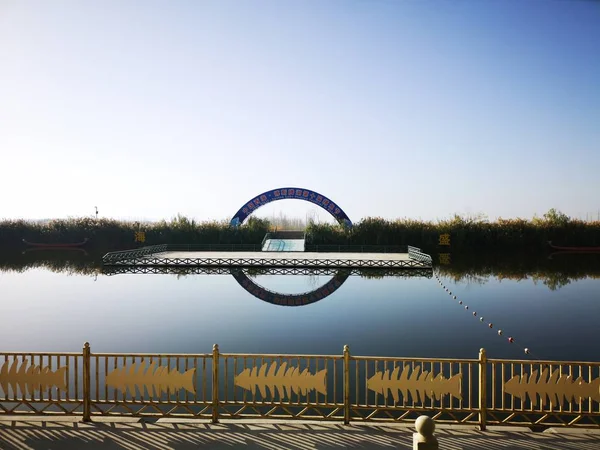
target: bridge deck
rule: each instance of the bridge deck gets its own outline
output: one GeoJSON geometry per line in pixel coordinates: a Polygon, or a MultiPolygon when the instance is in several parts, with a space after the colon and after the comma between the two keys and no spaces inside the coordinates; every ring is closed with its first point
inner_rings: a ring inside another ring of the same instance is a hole
{"type": "Polygon", "coordinates": [[[324,259],[341,259],[348,260],[377,259],[395,261],[406,260],[410,259],[408,253],[336,253],[298,252],[294,251],[288,252],[231,252],[227,251],[221,252],[199,251],[167,251],[159,255],[165,258],[229,258],[236,257],[260,259],[270,258],[286,260],[297,259],[317,260],[324,259]]]}
{"type": "Polygon", "coordinates": [[[305,252],[240,252],[224,251],[220,252],[210,251],[167,251],[148,255],[122,259],[115,261],[105,261],[105,265],[134,266],[207,266],[236,267],[333,267],[340,268],[363,267],[432,268],[431,262],[418,260],[410,257],[408,253],[327,253],[305,252]]]}

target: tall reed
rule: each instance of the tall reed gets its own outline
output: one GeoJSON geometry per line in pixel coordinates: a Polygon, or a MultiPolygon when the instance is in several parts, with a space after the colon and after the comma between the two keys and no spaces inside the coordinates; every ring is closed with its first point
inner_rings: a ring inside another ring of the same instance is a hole
{"type": "Polygon", "coordinates": [[[228,244],[255,243],[259,244],[270,228],[267,220],[251,217],[239,228],[230,227],[228,222],[222,221],[198,222],[180,215],[169,221],[164,220],[152,223],[145,223],[107,219],[81,218],[59,219],[43,223],[21,220],[8,220],[0,221],[0,247],[9,247],[22,246],[22,240],[38,243],[74,243],[89,239],[88,247],[99,248],[106,250],[134,248],[139,246],[165,243],[178,244],[199,244],[222,243],[228,244]],[[136,240],[136,234],[140,231],[144,232],[144,241],[136,240]]]}
{"type": "Polygon", "coordinates": [[[310,224],[307,229],[307,244],[368,245],[414,245],[431,252],[440,250],[474,252],[491,251],[513,251],[518,250],[537,251],[549,248],[548,242],[552,241],[554,245],[577,246],[600,246],[600,221],[590,222],[569,218],[551,211],[541,218],[527,219],[501,219],[492,222],[475,218],[467,218],[456,215],[451,219],[436,222],[428,221],[419,221],[410,219],[388,220],[380,218],[367,218],[355,223],[351,229],[345,229],[341,226],[328,224],[310,224]],[[450,247],[440,245],[440,236],[448,234],[450,239],[450,247]]]}
{"type": "MultiPolygon", "coordinates": [[[[451,219],[436,221],[419,221],[412,219],[388,220],[371,216],[357,222],[349,230],[338,224],[319,224],[310,222],[306,229],[307,244],[368,245],[415,245],[428,252],[445,250],[456,252],[540,251],[548,248],[548,240],[557,245],[576,246],[600,246],[600,221],[588,222],[570,218],[556,210],[551,210],[541,218],[525,219],[500,219],[492,222],[483,219],[456,215],[451,219]],[[440,236],[447,234],[450,238],[450,247],[440,246],[440,236]]],[[[22,239],[32,242],[57,243],[74,243],[88,238],[90,247],[106,250],[131,248],[164,243],[179,244],[261,244],[264,235],[275,226],[267,219],[251,217],[240,228],[231,227],[228,221],[213,221],[201,222],[179,215],[168,221],[145,223],[108,219],[78,218],[53,220],[43,223],[20,220],[0,220],[0,247],[22,247],[22,239]],[[145,232],[145,242],[140,242],[135,239],[137,230],[145,232]]],[[[293,219],[277,220],[279,227],[286,225],[298,225],[293,219]]]]}

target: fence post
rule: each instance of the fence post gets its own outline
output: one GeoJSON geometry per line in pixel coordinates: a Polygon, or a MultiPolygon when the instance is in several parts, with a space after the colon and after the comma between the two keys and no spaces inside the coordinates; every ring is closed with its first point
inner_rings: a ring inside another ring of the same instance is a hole
{"type": "Polygon", "coordinates": [[[417,433],[413,433],[413,450],[439,450],[439,444],[434,434],[435,428],[435,424],[434,420],[427,416],[423,415],[416,419],[415,426],[417,433]]]}
{"type": "Polygon", "coordinates": [[[212,385],[213,383],[212,408],[212,423],[218,423],[218,415],[219,399],[218,401],[219,393],[219,384],[218,380],[219,364],[219,349],[218,344],[214,344],[213,347],[213,363],[212,361],[213,368],[212,385]]]}
{"type": "Polygon", "coordinates": [[[85,342],[83,349],[83,421],[87,422],[91,421],[91,412],[90,373],[91,372],[90,361],[91,357],[90,356],[91,351],[89,342],[85,342]]]}
{"type": "Polygon", "coordinates": [[[479,416],[480,430],[485,432],[486,428],[487,391],[486,375],[487,367],[487,358],[485,349],[481,347],[479,354],[479,416]]]}
{"type": "Polygon", "coordinates": [[[344,345],[343,353],[344,363],[344,424],[347,425],[350,423],[350,353],[348,345],[344,345]]]}

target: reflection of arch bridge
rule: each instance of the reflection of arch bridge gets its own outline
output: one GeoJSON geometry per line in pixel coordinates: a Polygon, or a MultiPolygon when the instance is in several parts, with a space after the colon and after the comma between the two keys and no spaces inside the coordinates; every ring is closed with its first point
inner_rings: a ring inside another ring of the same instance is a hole
{"type": "Polygon", "coordinates": [[[298,294],[286,294],[274,292],[260,285],[250,278],[240,269],[232,269],[231,274],[244,289],[259,299],[269,303],[284,306],[302,306],[317,302],[328,296],[334,292],[346,281],[350,274],[346,271],[340,270],[325,284],[314,290],[309,292],[298,294]]]}
{"type": "Polygon", "coordinates": [[[253,280],[240,268],[214,267],[180,267],[158,266],[105,266],[102,271],[106,275],[129,274],[164,274],[187,275],[199,274],[220,275],[232,275],[245,290],[255,297],[266,302],[281,306],[302,306],[317,302],[332,294],[346,281],[349,276],[360,276],[370,278],[397,277],[422,277],[431,278],[433,274],[433,269],[361,269],[309,268],[254,268],[246,270],[253,275],[325,275],[333,276],[331,280],[313,291],[300,294],[287,294],[274,292],[260,285],[253,280]]]}

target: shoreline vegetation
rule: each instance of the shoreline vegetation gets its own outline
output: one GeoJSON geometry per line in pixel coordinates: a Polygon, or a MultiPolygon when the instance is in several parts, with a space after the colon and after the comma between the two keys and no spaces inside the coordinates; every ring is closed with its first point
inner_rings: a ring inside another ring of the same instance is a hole
{"type": "MultiPolygon", "coordinates": [[[[432,254],[441,251],[468,253],[520,251],[541,253],[550,251],[548,241],[556,245],[575,246],[600,246],[600,221],[586,221],[570,218],[559,211],[552,209],[541,217],[530,219],[499,219],[491,222],[482,217],[468,217],[456,215],[450,219],[435,221],[420,221],[409,219],[390,220],[373,217],[362,219],[349,230],[338,224],[309,222],[305,227],[307,245],[412,245],[432,254]],[[449,235],[450,246],[440,246],[440,235],[449,235]]],[[[90,239],[85,248],[106,251],[120,250],[158,244],[260,244],[266,233],[275,229],[297,228],[302,227],[303,221],[282,216],[269,219],[250,217],[244,224],[237,228],[230,226],[228,221],[211,221],[201,222],[179,215],[172,219],[148,223],[89,217],[51,220],[43,222],[20,220],[0,220],[0,248],[24,248],[23,238],[29,242],[53,244],[60,243],[68,244],[90,239]],[[144,231],[144,242],[134,239],[138,231],[144,231]]]]}

